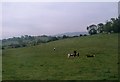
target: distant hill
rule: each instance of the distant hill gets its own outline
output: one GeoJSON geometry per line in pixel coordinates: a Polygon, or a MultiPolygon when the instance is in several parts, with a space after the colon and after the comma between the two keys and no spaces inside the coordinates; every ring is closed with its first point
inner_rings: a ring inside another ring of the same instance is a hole
{"type": "Polygon", "coordinates": [[[84,35],[85,34],[89,35],[88,34],[87,32],[65,32],[67,33],[57,34],[53,36],[64,36],[62,35],[71,36],[79,36],[80,34],[84,35]]]}
{"type": "Polygon", "coordinates": [[[33,46],[43,43],[47,43],[48,42],[57,40],[66,38],[68,37],[63,37],[63,35],[69,36],[70,37],[74,37],[82,35],[86,35],[85,34],[87,35],[87,32],[66,32],[68,33],[59,34],[52,36],[43,35],[39,36],[35,36],[25,35],[20,37],[16,37],[5,39],[2,40],[2,49],[9,48],[16,48],[20,47],[33,46]],[[58,36],[60,37],[55,37],[58,36]]]}
{"type": "MultiPolygon", "coordinates": [[[[5,39],[2,40],[2,46],[3,50],[5,48],[16,48],[20,47],[33,46],[43,43],[46,43],[52,41],[58,40],[58,38],[44,35],[40,36],[35,36],[23,35],[25,36],[17,37],[16,37],[5,39]]],[[[1,43],[1,39],[0,41],[1,43]]],[[[1,45],[1,44],[0,43],[0,45],[1,45]]]]}

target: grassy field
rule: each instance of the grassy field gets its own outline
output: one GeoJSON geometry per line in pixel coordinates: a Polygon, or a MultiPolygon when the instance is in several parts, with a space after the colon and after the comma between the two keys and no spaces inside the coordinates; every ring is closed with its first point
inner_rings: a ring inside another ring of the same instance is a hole
{"type": "Polygon", "coordinates": [[[0,48],[0,81],[2,81],[2,50],[0,48]]]}
{"type": "Polygon", "coordinates": [[[79,37],[61,40],[56,41],[43,44],[37,46],[22,48],[13,49],[9,49],[3,50],[2,54],[3,56],[3,66],[2,75],[3,73],[2,79],[5,80],[117,80],[118,78],[118,34],[97,34],[99,35],[87,36],[79,37]],[[67,54],[73,52],[73,50],[78,50],[76,51],[80,53],[79,59],[78,57],[72,58],[67,59],[67,54]],[[87,58],[86,55],[89,54],[96,55],[95,57],[91,58],[87,58]],[[54,52],[53,49],[55,46],[56,50],[54,52]]]}

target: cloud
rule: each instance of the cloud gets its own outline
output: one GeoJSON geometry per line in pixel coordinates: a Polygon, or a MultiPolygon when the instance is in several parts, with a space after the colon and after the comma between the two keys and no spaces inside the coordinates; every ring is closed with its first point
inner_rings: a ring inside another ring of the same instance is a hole
{"type": "Polygon", "coordinates": [[[87,25],[89,25],[93,23],[105,22],[105,21],[110,19],[112,17],[117,17],[117,1],[116,3],[114,2],[97,3],[93,2],[75,2],[50,2],[32,3],[26,2],[14,3],[16,2],[11,3],[7,2],[8,3],[3,3],[2,8],[3,12],[2,13],[3,20],[2,18],[3,26],[3,38],[15,36],[26,35],[24,34],[33,35],[37,35],[46,34],[50,35],[67,32],[83,31],[87,31],[86,30],[87,25]]]}

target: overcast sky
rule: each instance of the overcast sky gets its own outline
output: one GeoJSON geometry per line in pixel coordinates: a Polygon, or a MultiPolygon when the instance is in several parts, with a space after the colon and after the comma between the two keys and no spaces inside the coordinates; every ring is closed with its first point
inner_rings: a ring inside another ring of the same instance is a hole
{"type": "Polygon", "coordinates": [[[38,2],[40,3],[34,2],[20,2],[18,3],[14,2],[10,2],[12,3],[6,2],[8,3],[2,3],[2,28],[3,26],[2,33],[2,38],[6,38],[15,36],[28,35],[43,35],[41,34],[51,35],[63,33],[68,32],[82,32],[87,31],[86,28],[88,25],[93,24],[103,23],[113,17],[117,17],[118,15],[118,3],[116,2],[38,2]]]}

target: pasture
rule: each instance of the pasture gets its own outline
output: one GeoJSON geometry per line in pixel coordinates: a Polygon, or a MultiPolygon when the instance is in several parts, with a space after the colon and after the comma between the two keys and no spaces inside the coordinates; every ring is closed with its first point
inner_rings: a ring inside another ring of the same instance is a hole
{"type": "Polygon", "coordinates": [[[118,78],[118,34],[96,34],[98,35],[87,36],[72,38],[65,39],[47,43],[31,47],[20,48],[8,49],[3,50],[2,55],[2,75],[3,73],[2,78],[4,80],[117,80],[118,78]],[[75,50],[80,53],[80,56],[79,57],[71,58],[67,58],[67,54],[70,53],[71,53],[75,50]],[[93,57],[87,58],[86,55],[95,55],[95,57],[93,57]],[[56,50],[54,51],[53,49],[55,46],[56,50]]]}
{"type": "MultiPolygon", "coordinates": [[[[0,81],[2,81],[2,50],[0,48],[0,81]]],[[[0,42],[0,44],[1,44],[1,43],[0,42]]]]}

